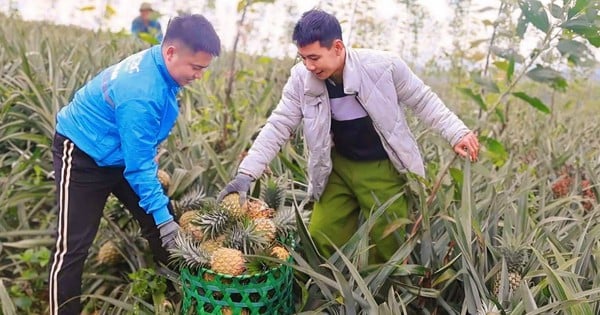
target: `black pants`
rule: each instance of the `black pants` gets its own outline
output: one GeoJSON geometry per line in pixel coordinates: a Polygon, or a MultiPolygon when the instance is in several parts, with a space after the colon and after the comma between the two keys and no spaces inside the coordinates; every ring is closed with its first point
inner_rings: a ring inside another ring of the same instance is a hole
{"type": "Polygon", "coordinates": [[[139,198],[123,176],[124,167],[99,167],[92,158],[75,146],[72,141],[56,133],[52,147],[58,208],[58,220],[56,240],[56,245],[51,257],[49,281],[50,314],[54,315],[63,314],[80,314],[81,310],[80,300],[83,268],[88,252],[97,232],[106,201],[110,193],[120,200],[138,222],[143,236],[147,239],[156,260],[166,263],[169,254],[161,245],[158,229],[152,216],[146,213],[139,205],[139,198]]]}

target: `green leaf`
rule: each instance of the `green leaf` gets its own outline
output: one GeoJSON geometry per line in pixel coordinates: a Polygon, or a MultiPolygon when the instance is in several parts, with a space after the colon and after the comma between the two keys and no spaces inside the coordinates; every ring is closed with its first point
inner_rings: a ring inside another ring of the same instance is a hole
{"type": "Polygon", "coordinates": [[[577,0],[575,4],[568,12],[568,18],[570,19],[579,13],[590,5],[590,1],[588,0],[577,0]]]}
{"type": "Polygon", "coordinates": [[[562,7],[559,6],[553,3],[549,5],[551,6],[550,7],[549,10],[551,14],[554,18],[561,19],[562,17],[563,11],[562,7]]]}
{"type": "Polygon", "coordinates": [[[567,83],[563,76],[557,71],[551,68],[546,67],[538,65],[537,67],[529,71],[526,75],[533,80],[538,82],[550,84],[554,89],[563,91],[567,88],[567,83]]]}
{"type": "Polygon", "coordinates": [[[538,110],[548,115],[551,111],[550,110],[539,98],[530,96],[524,92],[514,92],[513,95],[525,101],[538,110]]]}
{"type": "Polygon", "coordinates": [[[471,89],[467,88],[459,88],[459,91],[466,95],[476,102],[483,110],[487,110],[487,106],[481,95],[472,91],[471,89]]]}
{"type": "Polygon", "coordinates": [[[509,65],[507,71],[507,82],[511,82],[512,81],[512,77],[514,73],[515,66],[515,62],[514,58],[511,58],[509,61],[509,65]]]}
{"type": "Polygon", "coordinates": [[[509,60],[513,60],[517,63],[521,63],[526,59],[513,49],[511,48],[505,49],[495,46],[494,45],[491,49],[492,53],[497,56],[504,59],[509,60]]]}
{"type": "Polygon", "coordinates": [[[593,54],[587,46],[587,45],[577,41],[569,39],[561,39],[556,47],[562,55],[567,57],[569,61],[576,65],[584,66],[588,66],[593,64],[595,60],[593,54]]]}
{"type": "Polygon", "coordinates": [[[600,29],[595,25],[593,21],[589,21],[584,16],[579,18],[570,20],[565,22],[560,25],[561,28],[571,31],[582,36],[587,39],[589,43],[596,47],[600,47],[600,29]]]}
{"type": "Polygon", "coordinates": [[[487,137],[482,137],[482,141],[487,149],[487,154],[489,154],[491,160],[495,166],[500,167],[505,164],[508,158],[508,154],[504,147],[502,143],[497,140],[493,138],[487,137]]]}
{"type": "Polygon", "coordinates": [[[540,1],[536,0],[528,0],[524,1],[519,1],[519,5],[521,9],[523,14],[527,20],[537,28],[545,33],[547,33],[550,27],[548,16],[543,5],[540,1]]]}
{"type": "Polygon", "coordinates": [[[475,72],[471,72],[471,78],[472,78],[474,82],[485,88],[487,92],[499,93],[499,89],[496,83],[491,79],[486,77],[482,77],[479,73],[475,72]]]}
{"type": "Polygon", "coordinates": [[[521,14],[518,20],[518,23],[516,29],[516,34],[519,38],[523,39],[529,23],[526,17],[522,14],[521,14]]]}

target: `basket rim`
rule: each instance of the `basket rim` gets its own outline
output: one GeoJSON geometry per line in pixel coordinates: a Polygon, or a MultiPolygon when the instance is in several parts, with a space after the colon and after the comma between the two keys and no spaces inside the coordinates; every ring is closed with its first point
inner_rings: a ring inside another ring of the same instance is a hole
{"type": "Polygon", "coordinates": [[[197,268],[198,272],[193,272],[190,268],[186,267],[182,268],[180,273],[181,273],[182,277],[185,271],[192,276],[197,275],[201,275],[206,273],[218,276],[222,278],[229,279],[245,279],[257,277],[264,276],[285,266],[291,267],[287,265],[292,262],[292,256],[290,256],[285,262],[280,264],[280,265],[258,273],[250,274],[243,274],[235,276],[216,272],[208,268],[202,267],[197,268]]]}

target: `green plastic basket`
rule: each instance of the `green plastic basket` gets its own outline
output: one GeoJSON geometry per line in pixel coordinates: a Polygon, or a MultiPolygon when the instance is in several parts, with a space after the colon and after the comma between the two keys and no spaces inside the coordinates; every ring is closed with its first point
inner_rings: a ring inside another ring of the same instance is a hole
{"type": "Polygon", "coordinates": [[[284,264],[263,273],[251,275],[230,276],[216,273],[208,269],[201,268],[196,274],[187,269],[183,269],[181,275],[184,295],[183,299],[182,314],[194,313],[199,314],[232,314],[247,315],[270,314],[290,314],[294,313],[292,292],[293,282],[293,272],[290,266],[284,264]]]}

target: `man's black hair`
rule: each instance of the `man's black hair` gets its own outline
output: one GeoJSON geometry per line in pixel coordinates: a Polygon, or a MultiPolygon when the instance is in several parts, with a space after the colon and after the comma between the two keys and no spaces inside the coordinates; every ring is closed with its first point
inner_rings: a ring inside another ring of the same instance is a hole
{"type": "Polygon", "coordinates": [[[330,48],[334,40],[338,39],[342,40],[342,32],[340,24],[336,17],[324,11],[315,9],[305,12],[295,26],[294,29],[292,38],[295,44],[300,48],[318,41],[322,47],[330,48]]]}
{"type": "Polygon", "coordinates": [[[168,44],[166,45],[179,41],[188,47],[195,53],[203,51],[212,55],[213,56],[219,56],[221,49],[220,39],[210,22],[203,16],[199,14],[187,14],[178,16],[169,21],[163,41],[163,45],[168,44]]]}

